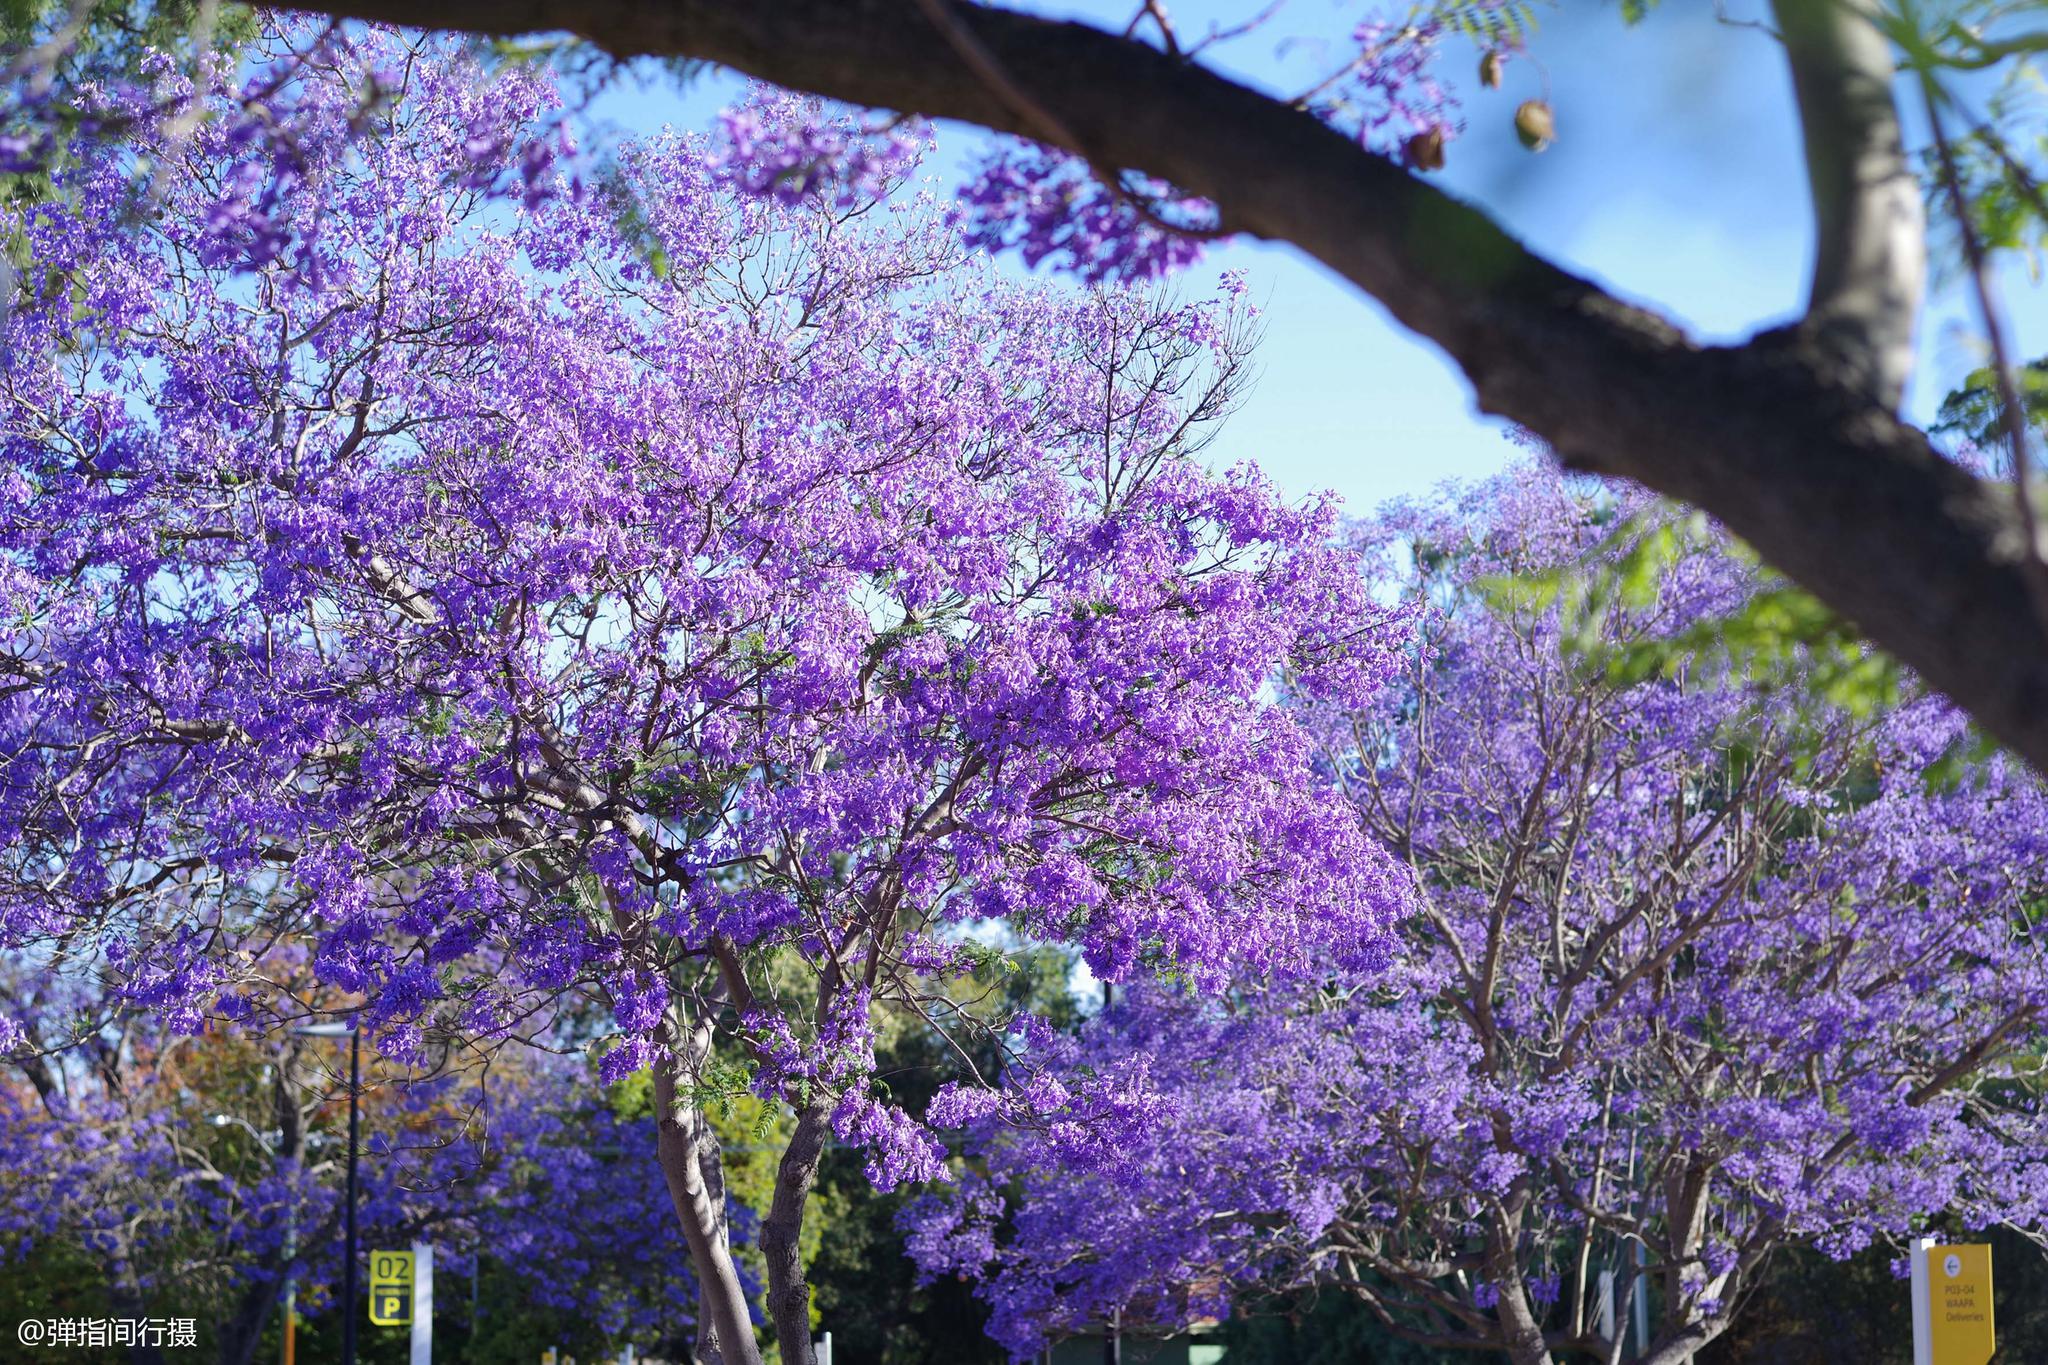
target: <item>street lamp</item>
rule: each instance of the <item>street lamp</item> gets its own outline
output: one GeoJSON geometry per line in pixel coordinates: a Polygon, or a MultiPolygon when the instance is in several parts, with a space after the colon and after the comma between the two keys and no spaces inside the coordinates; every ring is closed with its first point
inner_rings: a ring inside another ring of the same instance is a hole
{"type": "MultiPolygon", "coordinates": [[[[357,1276],[358,1098],[360,1085],[359,1032],[353,1020],[346,1023],[338,1022],[296,1026],[290,1031],[300,1036],[330,1038],[349,1037],[350,1043],[349,1122],[345,1215],[344,1312],[342,1342],[342,1365],[355,1365],[357,1276]]],[[[288,1307],[286,1323],[286,1362],[290,1365],[290,1345],[292,1338],[292,1308],[288,1307]]]]}

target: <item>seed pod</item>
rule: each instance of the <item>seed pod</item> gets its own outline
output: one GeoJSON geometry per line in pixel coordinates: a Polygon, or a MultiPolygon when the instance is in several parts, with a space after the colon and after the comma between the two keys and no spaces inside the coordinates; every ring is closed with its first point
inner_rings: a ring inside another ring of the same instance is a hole
{"type": "Polygon", "coordinates": [[[1498,89],[1502,85],[1505,58],[1502,52],[1496,49],[1487,51],[1482,57],[1479,67],[1479,78],[1483,86],[1490,89],[1498,89]]]}
{"type": "Polygon", "coordinates": [[[1425,172],[1439,170],[1445,165],[1444,136],[1441,127],[1432,127],[1407,138],[1403,145],[1404,160],[1411,168],[1425,172]]]}
{"type": "Polygon", "coordinates": [[[1555,132],[1554,116],[1549,105],[1542,100],[1530,100],[1522,103],[1516,110],[1514,121],[1517,135],[1526,149],[1538,152],[1543,150],[1554,140],[1555,132]]]}

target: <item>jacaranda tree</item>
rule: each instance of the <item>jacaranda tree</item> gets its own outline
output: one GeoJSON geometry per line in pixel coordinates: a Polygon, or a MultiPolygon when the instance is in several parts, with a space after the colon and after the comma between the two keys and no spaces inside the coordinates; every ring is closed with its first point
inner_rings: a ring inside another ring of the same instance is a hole
{"type": "Polygon", "coordinates": [[[1198,987],[1320,963],[1376,966],[1407,882],[1317,773],[1299,714],[1276,705],[1273,679],[1334,705],[1363,706],[1394,663],[1400,612],[1376,607],[1325,506],[1288,506],[1249,468],[1211,474],[1196,455],[1245,377],[1247,318],[1232,287],[1207,300],[1021,289],[967,260],[953,214],[915,191],[918,143],[764,95],[710,139],[668,134],[578,168],[542,73],[517,66],[492,78],[433,43],[378,31],[272,28],[258,49],[189,77],[160,61],[148,86],[83,87],[86,132],[52,156],[49,194],[0,218],[21,283],[0,346],[1,823],[8,847],[0,923],[9,950],[109,980],[124,1000],[185,1028],[222,1009],[290,1015],[256,965],[271,934],[309,933],[319,980],[351,997],[387,1054],[408,1061],[438,1032],[477,1038],[545,1032],[566,1000],[607,1003],[606,1078],[653,1067],[661,1165],[701,1291],[701,1355],[725,1363],[758,1360],[705,1103],[748,1085],[796,1115],[760,1237],[783,1360],[808,1360],[807,1294],[797,1250],[805,1198],[829,1137],[867,1148],[878,1185],[942,1175],[942,1147],[872,1076],[871,1012],[889,1007],[964,1028],[953,1002],[991,953],[955,929],[998,918],[1020,935],[1075,944],[1105,979],[1165,972],[1198,987]]]}
{"type": "Polygon", "coordinates": [[[908,1220],[925,1272],[979,1276],[998,1337],[1021,1359],[1050,1335],[1109,1318],[1169,1328],[1225,1312],[1246,1291],[1317,1284],[1360,1295],[1392,1332],[1434,1346],[1496,1351],[1519,1364],[1616,1359],[1639,1293],[1651,1327],[1643,1361],[1679,1365],[1729,1326],[1775,1249],[1803,1244],[1840,1257],[1921,1231],[2040,1224],[2048,1191],[2038,1073],[2040,1022],[2048,1006],[2047,803],[2038,781],[2014,760],[1985,757],[1948,703],[1912,690],[1890,701],[1858,648],[1797,650],[1765,667],[1762,652],[1696,648],[1743,608],[1783,596],[1714,534],[1643,504],[1601,500],[1536,467],[1447,501],[1392,510],[1360,533],[1381,561],[1380,582],[1429,608],[1408,676],[1363,710],[1304,703],[1363,829],[1410,862],[1421,890],[1396,969],[1279,987],[1254,979],[1206,1000],[1158,989],[1128,993],[1078,1038],[1040,1055],[1076,1098],[1031,1126],[991,1119],[973,1128],[974,1175],[908,1220]]]}

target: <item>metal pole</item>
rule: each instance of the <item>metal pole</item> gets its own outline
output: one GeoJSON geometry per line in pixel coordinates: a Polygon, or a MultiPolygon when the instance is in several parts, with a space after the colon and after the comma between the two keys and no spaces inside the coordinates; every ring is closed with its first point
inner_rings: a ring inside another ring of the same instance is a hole
{"type": "Polygon", "coordinates": [[[359,1033],[352,1025],[350,1035],[349,1140],[346,1183],[344,1284],[343,1301],[342,1365],[356,1365],[357,1266],[358,1138],[359,1133],[358,1100],[360,1079],[359,1062],[359,1033]]]}
{"type": "Polygon", "coordinates": [[[1636,1342],[1636,1352],[1639,1357],[1648,1354],[1650,1343],[1649,1318],[1649,1286],[1645,1270],[1647,1259],[1646,1244],[1637,1238],[1634,1242],[1634,1256],[1636,1267],[1636,1289],[1633,1307],[1636,1342]]]}
{"type": "Polygon", "coordinates": [[[1909,1243],[1909,1252],[1912,1300],[1913,1365],[1932,1365],[1933,1355],[1931,1324],[1931,1289],[1928,1253],[1935,1244],[1931,1238],[1915,1237],[1909,1243]]]}
{"type": "Polygon", "coordinates": [[[414,1265],[409,1365],[432,1365],[434,1250],[432,1243],[416,1240],[412,1245],[414,1265]]]}
{"type": "Polygon", "coordinates": [[[281,1365],[295,1365],[296,1287],[294,1268],[296,1253],[296,1213],[295,1192],[287,1192],[287,1226],[284,1301],[281,1365]]]}

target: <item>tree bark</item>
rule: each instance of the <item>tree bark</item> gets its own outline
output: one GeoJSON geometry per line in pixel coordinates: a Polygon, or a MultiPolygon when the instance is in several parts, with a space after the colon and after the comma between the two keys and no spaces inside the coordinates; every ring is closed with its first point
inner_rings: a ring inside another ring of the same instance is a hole
{"type": "MultiPolygon", "coordinates": [[[[148,1299],[141,1291],[125,1246],[117,1252],[114,1261],[109,1268],[109,1305],[115,1317],[139,1320],[150,1316],[148,1299]]],[[[131,1365],[165,1365],[166,1359],[163,1348],[138,1338],[128,1352],[131,1365]]]]}
{"type": "Polygon", "coordinates": [[[1918,182],[1908,158],[1892,90],[1895,68],[1890,46],[1874,22],[1875,0],[1774,0],[1773,11],[1786,51],[1800,113],[1815,227],[1816,253],[1807,320],[1817,343],[1850,381],[1889,409],[1900,403],[1913,359],[1913,338],[1926,278],[1925,214],[1918,182]]]}
{"type": "MultiPolygon", "coordinates": [[[[708,1206],[721,1212],[727,1207],[722,1162],[722,1147],[718,1136],[699,1109],[692,1126],[692,1138],[696,1151],[696,1160],[708,1206]]],[[[697,1356],[704,1365],[728,1365],[740,1357],[728,1357],[720,1345],[715,1323],[717,1316],[707,1292],[699,1291],[697,1356]]],[[[715,1242],[717,1253],[731,1259],[730,1232],[728,1223],[722,1216],[715,1230],[715,1242]]]]}
{"type": "MultiPolygon", "coordinates": [[[[1299,109],[1127,35],[956,2],[953,19],[1075,146],[1101,164],[1144,169],[1217,204],[1224,228],[1296,244],[1381,301],[1401,323],[1440,346],[1465,370],[1481,406],[1540,434],[1574,467],[1631,480],[1708,510],[1770,560],[1975,714],[1987,728],[2039,767],[2048,770],[2048,636],[2029,598],[2025,547],[2009,497],[1949,463],[1872,393],[1869,357],[1846,357],[1827,316],[1732,347],[1701,347],[1656,313],[1628,304],[1527,250],[1481,212],[1442,193],[1299,109]]],[[[699,57],[799,90],[1046,139],[1045,118],[985,81],[919,7],[904,0],[443,0],[333,0],[316,8],[348,16],[501,35],[570,29],[615,54],[699,57]]]]}
{"type": "Polygon", "coordinates": [[[761,1356],[753,1334],[750,1314],[731,1249],[717,1141],[700,1106],[683,1096],[680,1064],[673,1047],[664,1047],[654,1066],[654,1091],[658,1116],[657,1157],[685,1238],[699,1289],[699,1355],[704,1365],[760,1365],[761,1356]]]}
{"type": "Polygon", "coordinates": [[[811,1104],[799,1111],[796,1128],[782,1155],[770,1211],[761,1226],[760,1243],[767,1265],[770,1312],[784,1365],[815,1365],[809,1318],[810,1292],[803,1269],[800,1244],[805,1203],[814,1184],[829,1131],[828,1109],[820,1104],[811,1104]]]}
{"type": "Polygon", "coordinates": [[[284,1265],[282,1257],[266,1260],[262,1268],[262,1278],[249,1285],[237,1299],[234,1313],[220,1331],[218,1357],[222,1365],[252,1365],[268,1321],[281,1295],[284,1265]]]}
{"type": "Polygon", "coordinates": [[[1502,1208],[1494,1212],[1488,1236],[1488,1271],[1499,1294],[1495,1311],[1502,1330],[1505,1351],[1514,1365],[1555,1365],[1541,1323],[1532,1310],[1517,1255],[1520,1215],[1518,1208],[1502,1208]]]}

